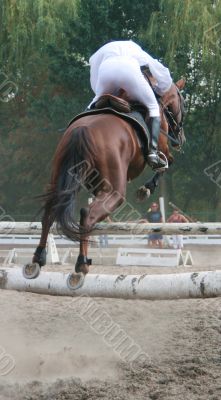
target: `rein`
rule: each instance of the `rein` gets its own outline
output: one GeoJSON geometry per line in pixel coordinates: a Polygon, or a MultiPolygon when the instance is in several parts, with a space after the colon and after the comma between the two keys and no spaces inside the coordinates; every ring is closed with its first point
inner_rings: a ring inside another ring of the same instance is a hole
{"type": "MultiPolygon", "coordinates": [[[[173,138],[175,137],[173,137],[168,133],[164,130],[160,129],[160,131],[162,134],[168,138],[177,145],[178,144],[179,145],[178,141],[176,141],[178,140],[173,138]]],[[[180,146],[181,148],[181,145],[180,146]]]]}

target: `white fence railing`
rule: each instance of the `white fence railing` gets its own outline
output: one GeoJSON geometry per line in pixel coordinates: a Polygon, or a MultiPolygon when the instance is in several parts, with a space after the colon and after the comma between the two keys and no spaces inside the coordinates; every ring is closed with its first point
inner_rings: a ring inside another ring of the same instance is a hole
{"type": "MultiPolygon", "coordinates": [[[[135,245],[146,246],[148,238],[148,235],[107,235],[108,246],[128,246],[128,242],[131,245],[135,245]]],[[[39,234],[33,235],[18,235],[10,234],[8,235],[0,234],[0,245],[12,245],[16,246],[21,245],[27,246],[32,245],[37,245],[39,241],[40,236],[39,234]]],[[[192,236],[183,236],[183,244],[185,245],[189,244],[194,245],[221,245],[221,235],[194,235],[192,236]]],[[[66,247],[74,246],[78,246],[78,242],[74,242],[61,236],[55,235],[53,236],[57,246],[66,247]]],[[[100,236],[94,236],[92,240],[93,240],[94,244],[100,245],[100,236]]],[[[172,243],[172,235],[164,235],[165,242],[172,243]]]]}
{"type": "MultiPolygon", "coordinates": [[[[141,223],[135,222],[131,223],[121,222],[115,222],[113,223],[100,223],[95,225],[94,229],[90,233],[90,235],[110,234],[113,235],[144,235],[154,233],[159,233],[165,235],[180,234],[188,236],[191,235],[221,235],[221,222],[213,223],[141,223]]],[[[41,232],[41,222],[22,222],[0,221],[0,234],[36,234],[41,232]]],[[[52,226],[51,233],[56,233],[56,228],[52,226]]]]}

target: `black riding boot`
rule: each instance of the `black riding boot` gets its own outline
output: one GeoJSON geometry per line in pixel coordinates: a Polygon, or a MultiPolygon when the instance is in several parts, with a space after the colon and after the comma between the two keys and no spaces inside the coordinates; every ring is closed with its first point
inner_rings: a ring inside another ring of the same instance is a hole
{"type": "Polygon", "coordinates": [[[157,151],[158,141],[159,136],[160,132],[160,117],[150,117],[148,125],[150,132],[150,141],[149,152],[147,156],[147,161],[150,166],[155,170],[162,168],[166,168],[167,164],[166,160],[161,159],[157,151]]]}

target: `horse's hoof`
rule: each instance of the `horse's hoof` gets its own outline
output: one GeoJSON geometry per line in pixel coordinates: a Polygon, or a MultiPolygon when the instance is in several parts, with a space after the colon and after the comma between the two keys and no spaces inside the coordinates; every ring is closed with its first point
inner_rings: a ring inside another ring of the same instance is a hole
{"type": "Polygon", "coordinates": [[[76,265],[75,270],[76,273],[83,273],[85,276],[88,272],[89,274],[89,265],[87,264],[83,264],[79,265],[76,265]]]}
{"type": "Polygon", "coordinates": [[[40,273],[41,269],[39,265],[40,264],[34,263],[29,263],[31,264],[26,264],[23,268],[22,273],[23,271],[23,276],[27,279],[33,279],[38,277],[40,273]]]}
{"type": "Polygon", "coordinates": [[[89,271],[89,267],[92,263],[92,260],[87,258],[88,257],[80,254],[77,259],[75,266],[75,272],[78,273],[82,273],[86,275],[89,271]]]}
{"type": "Polygon", "coordinates": [[[85,275],[82,273],[72,273],[68,275],[67,280],[67,285],[69,289],[74,290],[75,290],[83,286],[85,275]]]}
{"type": "Polygon", "coordinates": [[[138,202],[139,201],[143,201],[149,198],[151,193],[150,191],[151,190],[145,187],[146,186],[142,186],[137,190],[136,194],[138,202]]]}

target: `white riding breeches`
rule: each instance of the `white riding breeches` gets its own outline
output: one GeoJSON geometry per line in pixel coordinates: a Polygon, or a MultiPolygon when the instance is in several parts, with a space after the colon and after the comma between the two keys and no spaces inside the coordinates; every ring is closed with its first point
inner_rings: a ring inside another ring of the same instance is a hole
{"type": "Polygon", "coordinates": [[[122,56],[114,56],[106,59],[102,62],[98,70],[98,76],[95,91],[96,95],[89,106],[97,100],[101,95],[109,93],[114,95],[121,89],[125,90],[130,99],[134,101],[138,101],[146,106],[151,117],[160,117],[159,106],[153,91],[147,80],[144,77],[141,71],[140,66],[137,60],[130,57],[122,56]]]}

